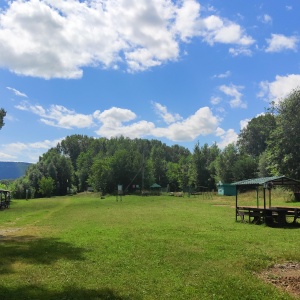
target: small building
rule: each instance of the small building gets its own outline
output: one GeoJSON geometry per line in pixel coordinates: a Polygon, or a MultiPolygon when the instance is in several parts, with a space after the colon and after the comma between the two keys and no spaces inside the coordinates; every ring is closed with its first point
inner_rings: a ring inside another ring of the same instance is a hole
{"type": "Polygon", "coordinates": [[[235,196],[236,194],[236,186],[232,185],[233,184],[228,184],[220,182],[217,185],[218,191],[218,195],[231,196],[235,196]]]}

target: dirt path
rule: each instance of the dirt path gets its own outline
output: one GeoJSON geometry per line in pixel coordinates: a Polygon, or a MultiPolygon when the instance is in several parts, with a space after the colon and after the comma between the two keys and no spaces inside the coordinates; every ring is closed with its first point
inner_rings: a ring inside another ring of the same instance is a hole
{"type": "Polygon", "coordinates": [[[274,265],[273,267],[261,273],[260,276],[263,280],[276,286],[277,287],[286,291],[298,299],[298,297],[300,298],[300,262],[286,262],[288,263],[278,264],[274,265]]]}

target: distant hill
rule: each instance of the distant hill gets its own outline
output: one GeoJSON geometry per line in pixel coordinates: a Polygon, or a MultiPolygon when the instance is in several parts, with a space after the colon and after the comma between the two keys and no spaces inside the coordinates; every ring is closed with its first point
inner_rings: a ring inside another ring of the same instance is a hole
{"type": "Polygon", "coordinates": [[[31,164],[30,163],[20,162],[0,162],[0,180],[5,179],[15,179],[20,177],[24,175],[27,169],[31,164]]]}

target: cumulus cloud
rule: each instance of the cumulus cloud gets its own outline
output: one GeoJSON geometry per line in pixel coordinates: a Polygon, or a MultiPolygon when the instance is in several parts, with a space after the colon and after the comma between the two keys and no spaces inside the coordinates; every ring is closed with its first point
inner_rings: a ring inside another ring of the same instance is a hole
{"type": "Polygon", "coordinates": [[[295,36],[290,36],[290,37],[280,34],[271,34],[271,38],[269,39],[267,39],[268,46],[265,51],[268,52],[280,52],[286,50],[291,50],[296,51],[297,49],[297,45],[299,41],[299,38],[295,36]]]}
{"type": "Polygon", "coordinates": [[[217,143],[220,148],[223,149],[228,145],[232,143],[236,143],[238,138],[238,134],[232,129],[228,129],[230,130],[225,131],[224,130],[222,135],[220,135],[221,142],[217,143]]]}
{"type": "Polygon", "coordinates": [[[155,103],[156,110],[158,106],[161,112],[165,113],[161,116],[163,116],[167,125],[166,127],[157,127],[153,122],[149,122],[145,120],[134,122],[130,124],[125,124],[130,121],[134,121],[136,117],[134,113],[126,109],[119,109],[119,118],[113,113],[118,108],[112,108],[101,113],[99,113],[98,118],[102,123],[100,127],[96,132],[97,134],[108,138],[122,135],[131,138],[139,138],[149,136],[157,138],[166,138],[172,141],[182,142],[185,141],[193,141],[197,136],[202,135],[204,136],[213,133],[218,123],[218,119],[212,113],[208,107],[201,108],[194,114],[186,119],[181,119],[183,118],[176,114],[174,115],[168,114],[166,108],[159,103],[155,103]]]}
{"type": "Polygon", "coordinates": [[[14,73],[29,76],[48,78],[82,78],[84,67],[96,67],[116,69],[124,68],[130,72],[142,71],[178,59],[181,53],[180,48],[181,44],[189,42],[193,37],[198,37],[211,44],[220,43],[240,45],[246,48],[254,43],[252,37],[248,36],[241,26],[231,21],[214,15],[204,18],[200,17],[200,4],[195,0],[172,1],[168,0],[95,0],[91,1],[67,0],[63,1],[51,0],[20,0],[8,2],[8,6],[0,12],[0,67],[8,69],[14,73]]]}
{"type": "Polygon", "coordinates": [[[139,138],[148,136],[153,137],[161,137],[166,138],[172,141],[192,141],[198,136],[203,136],[214,133],[218,125],[219,120],[208,107],[201,108],[192,115],[184,119],[178,114],[170,114],[165,106],[153,101],[155,111],[161,116],[167,125],[164,127],[158,127],[152,122],[144,120],[138,120],[135,113],[128,109],[113,107],[102,112],[98,110],[91,114],[87,115],[80,114],[61,106],[55,105],[51,105],[48,110],[39,105],[31,105],[27,100],[20,104],[15,106],[17,109],[30,112],[39,116],[41,122],[47,125],[57,127],[68,129],[79,128],[89,128],[92,126],[99,127],[95,132],[100,136],[109,138],[123,135],[130,138],[139,138]]]}
{"type": "Polygon", "coordinates": [[[37,115],[40,117],[40,121],[45,124],[50,126],[63,128],[67,129],[76,128],[85,128],[89,127],[93,125],[93,119],[92,115],[86,115],[75,113],[75,111],[71,110],[59,105],[51,105],[49,109],[45,109],[39,105],[31,105],[29,102],[25,101],[20,104],[15,106],[18,110],[28,111],[37,115]]]}
{"type": "Polygon", "coordinates": [[[213,15],[206,18],[202,20],[204,30],[202,31],[202,35],[209,44],[213,45],[214,43],[235,44],[245,46],[250,46],[255,42],[253,38],[245,34],[241,26],[228,20],[220,18],[221,17],[213,15]]]}
{"type": "Polygon", "coordinates": [[[260,91],[258,95],[258,97],[264,98],[265,100],[269,101],[273,101],[276,103],[288,96],[293,90],[300,87],[300,74],[292,74],[285,76],[279,76],[278,74],[273,82],[266,81],[262,81],[260,84],[260,91]]]}
{"type": "Polygon", "coordinates": [[[240,121],[240,126],[241,130],[242,130],[247,127],[247,126],[251,119],[245,119],[240,121]]]}
{"type": "Polygon", "coordinates": [[[159,103],[154,102],[152,103],[154,107],[157,114],[163,119],[166,124],[170,124],[183,119],[182,118],[179,114],[172,114],[168,112],[167,107],[162,105],[159,103]]]}
{"type": "Polygon", "coordinates": [[[232,108],[247,108],[247,107],[246,103],[242,101],[242,98],[243,94],[239,91],[243,89],[243,86],[237,86],[232,84],[230,85],[221,85],[219,88],[219,90],[223,92],[226,95],[232,97],[232,98],[229,103],[232,108]]]}
{"type": "Polygon", "coordinates": [[[196,111],[195,114],[180,122],[176,122],[172,124],[166,128],[155,128],[152,133],[156,137],[164,137],[168,139],[173,141],[180,142],[193,141],[197,137],[201,135],[204,136],[214,133],[218,125],[219,121],[217,117],[213,115],[213,114],[209,107],[204,107],[196,111]]]}
{"type": "Polygon", "coordinates": [[[5,144],[0,145],[0,160],[5,161],[20,161],[36,163],[41,155],[46,152],[51,148],[56,146],[62,139],[51,140],[46,140],[38,142],[30,143],[19,143],[21,142],[5,144]]]}

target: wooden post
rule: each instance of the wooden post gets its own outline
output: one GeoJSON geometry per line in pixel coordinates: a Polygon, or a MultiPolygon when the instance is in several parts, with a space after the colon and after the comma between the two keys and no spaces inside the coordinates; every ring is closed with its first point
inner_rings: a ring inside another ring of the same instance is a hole
{"type": "Polygon", "coordinates": [[[238,186],[236,186],[236,208],[235,212],[236,216],[236,222],[237,220],[238,210],[237,206],[238,208],[238,186]]]}

